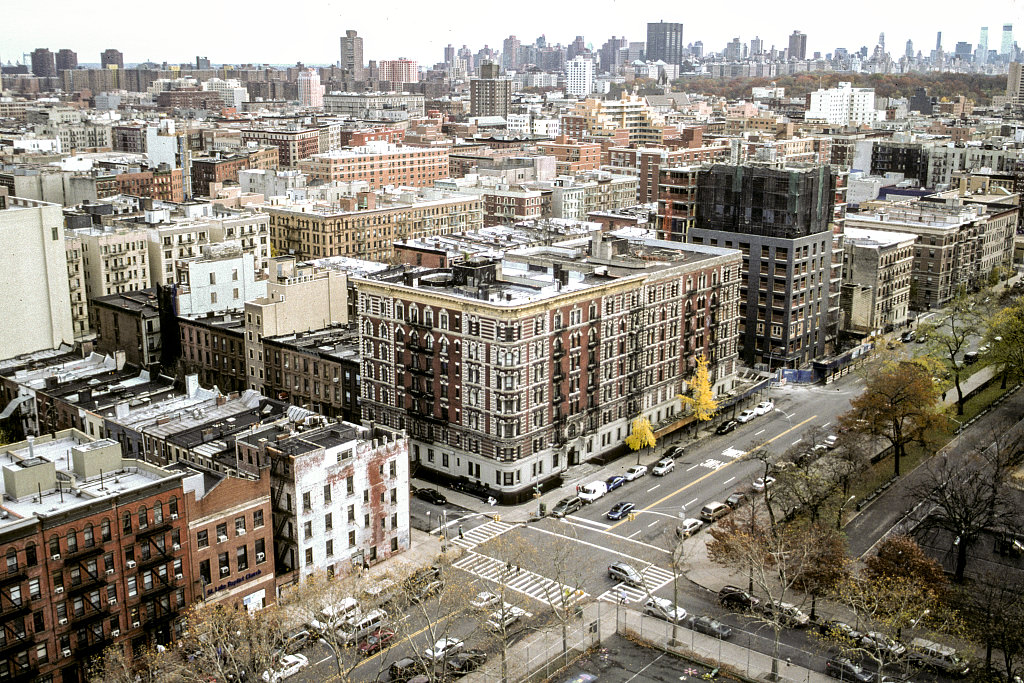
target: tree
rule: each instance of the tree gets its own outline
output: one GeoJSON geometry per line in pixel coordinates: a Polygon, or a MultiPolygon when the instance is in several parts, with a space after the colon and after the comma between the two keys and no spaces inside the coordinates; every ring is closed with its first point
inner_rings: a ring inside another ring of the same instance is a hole
{"type": "Polygon", "coordinates": [[[186,679],[178,673],[183,663],[177,653],[169,650],[159,651],[148,647],[137,650],[133,658],[126,651],[128,643],[116,643],[105,650],[101,659],[90,668],[87,674],[88,683],[177,683],[186,679]]]}
{"type": "Polygon", "coordinates": [[[940,598],[944,594],[947,581],[945,574],[940,564],[932,558],[928,557],[914,539],[905,535],[897,535],[885,539],[878,546],[876,553],[866,559],[863,573],[866,578],[874,580],[890,576],[902,577],[917,584],[924,591],[930,591],[940,598]]]}
{"type": "MultiPolygon", "coordinates": [[[[587,566],[589,560],[579,543],[556,543],[544,553],[552,581],[545,589],[545,599],[551,609],[551,613],[560,626],[561,630],[564,664],[569,665],[569,651],[568,634],[570,623],[575,619],[580,608],[579,602],[583,595],[583,568],[587,566]]],[[[575,536],[575,527],[566,524],[575,536]]]]}
{"type": "Polygon", "coordinates": [[[821,430],[816,428],[809,431],[802,440],[789,448],[782,456],[776,466],[778,472],[773,499],[780,504],[785,518],[789,518],[801,511],[809,513],[811,522],[818,521],[820,511],[840,485],[839,473],[842,469],[833,464],[830,455],[822,449],[816,449],[814,445],[821,441],[821,430]]]}
{"type": "Polygon", "coordinates": [[[638,453],[637,465],[640,463],[640,449],[647,447],[654,447],[656,444],[656,437],[654,436],[652,426],[648,418],[641,414],[632,421],[630,436],[625,437],[627,446],[638,453]]]}
{"type": "Polygon", "coordinates": [[[708,358],[702,353],[697,359],[697,366],[690,384],[690,392],[692,396],[679,395],[678,397],[684,406],[691,409],[698,421],[705,422],[710,421],[717,413],[719,404],[714,396],[708,370],[708,358]]]}
{"type": "Polygon", "coordinates": [[[810,618],[815,620],[816,602],[818,597],[829,594],[843,581],[849,576],[849,560],[847,556],[845,539],[840,532],[827,525],[821,524],[813,529],[812,536],[817,539],[808,562],[799,567],[794,583],[794,587],[810,595],[812,600],[810,618]]]}
{"type": "Polygon", "coordinates": [[[958,607],[964,616],[965,630],[970,639],[984,646],[986,651],[985,668],[990,671],[994,670],[993,661],[993,650],[999,650],[1002,654],[1003,674],[1007,683],[1013,683],[1021,672],[1024,655],[1024,584],[1017,577],[1011,577],[1005,573],[999,574],[989,573],[974,583],[969,590],[961,590],[958,596],[958,607]]]}
{"type": "MultiPolygon", "coordinates": [[[[766,523],[763,511],[755,509],[756,503],[752,501],[747,511],[726,517],[709,531],[712,538],[707,544],[708,554],[711,561],[722,566],[749,571],[752,583],[766,596],[767,604],[779,604],[787,599],[801,575],[806,575],[809,567],[816,559],[816,548],[821,542],[819,527],[812,525],[766,523]]],[[[771,676],[773,680],[778,680],[780,635],[789,618],[778,608],[760,612],[756,618],[767,624],[774,633],[771,676]]]]}
{"type": "Polygon", "coordinates": [[[1003,369],[1002,388],[1006,389],[1008,376],[1012,375],[1017,379],[1024,378],[1024,299],[1018,299],[1012,306],[1002,309],[993,316],[986,328],[984,338],[990,349],[984,361],[991,365],[1001,365],[1003,369]]]}
{"type": "Polygon", "coordinates": [[[963,583],[970,548],[989,530],[1017,529],[1020,520],[1014,496],[1008,482],[1012,466],[1018,462],[1020,454],[1020,440],[1005,437],[984,450],[965,457],[944,456],[937,458],[929,465],[925,479],[913,491],[919,501],[927,501],[933,508],[921,526],[946,532],[955,553],[954,580],[963,583]]]}
{"type": "Polygon", "coordinates": [[[936,354],[948,368],[952,375],[957,393],[957,414],[962,416],[964,409],[964,397],[961,385],[961,377],[967,367],[963,359],[964,351],[969,348],[971,340],[979,335],[982,327],[981,300],[978,295],[960,294],[948,306],[948,318],[939,323],[925,323],[919,326],[918,333],[926,336],[928,348],[936,354]]]}
{"type": "Polygon", "coordinates": [[[881,436],[891,443],[894,457],[894,476],[900,476],[900,460],[905,454],[906,445],[914,441],[925,442],[928,431],[942,424],[942,418],[937,407],[937,391],[927,365],[914,361],[897,361],[886,359],[875,364],[867,376],[865,390],[856,398],[851,401],[852,409],[840,417],[840,423],[845,430],[867,435],[881,436]]]}
{"type": "Polygon", "coordinates": [[[188,662],[178,669],[183,681],[209,681],[212,675],[217,681],[242,680],[275,668],[286,629],[282,610],[272,607],[255,612],[222,604],[201,602],[193,606],[186,615],[186,635],[182,641],[182,651],[189,653],[188,662]]]}

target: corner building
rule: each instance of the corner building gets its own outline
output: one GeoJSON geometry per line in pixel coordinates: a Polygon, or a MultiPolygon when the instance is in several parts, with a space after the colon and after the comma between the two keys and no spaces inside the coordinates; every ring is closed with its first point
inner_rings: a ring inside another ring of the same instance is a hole
{"type": "Polygon", "coordinates": [[[652,240],[607,239],[597,230],[592,236],[547,247],[507,251],[502,261],[478,257],[446,269],[424,269],[357,280],[362,362],[362,421],[407,430],[411,465],[432,477],[511,504],[529,499],[535,486],[556,486],[566,468],[622,447],[632,420],[642,411],[658,429],[679,426],[679,394],[684,391],[701,353],[708,355],[714,392],[721,394],[735,385],[740,256],[739,251],[652,240]]]}

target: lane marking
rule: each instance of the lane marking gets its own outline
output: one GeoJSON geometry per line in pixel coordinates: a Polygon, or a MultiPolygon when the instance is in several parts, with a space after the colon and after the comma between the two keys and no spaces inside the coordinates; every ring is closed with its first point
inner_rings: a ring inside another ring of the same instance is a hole
{"type": "Polygon", "coordinates": [[[641,533],[642,532],[642,528],[641,530],[638,530],[626,537],[627,538],[631,540],[632,540],[633,536],[635,536],[641,533]]]}
{"type": "Polygon", "coordinates": [[[581,523],[593,525],[603,529],[606,529],[610,527],[610,524],[600,522],[579,517],[575,515],[567,515],[566,517],[570,518],[575,521],[581,523]]]}
{"type": "Polygon", "coordinates": [[[656,519],[655,521],[647,525],[648,527],[649,528],[658,524],[658,521],[656,519]]]}
{"type": "Polygon", "coordinates": [[[690,501],[683,506],[685,509],[694,503],[697,502],[698,498],[695,497],[695,498],[690,501]]]}
{"type": "MultiPolygon", "coordinates": [[[[569,540],[597,549],[609,552],[643,564],[651,564],[649,561],[640,559],[623,552],[619,551],[574,537],[543,529],[533,525],[521,527],[527,529],[569,540]]],[[[671,556],[671,551],[640,541],[605,531],[600,531],[584,527],[580,527],[590,531],[600,533],[607,534],[621,540],[626,540],[666,554],[671,556]]]]}
{"type": "Polygon", "coordinates": [[[661,485],[662,484],[658,484],[648,489],[647,492],[650,492],[660,487],[661,485]]]}
{"type": "Polygon", "coordinates": [[[313,666],[317,666],[332,659],[333,659],[333,655],[329,655],[314,663],[313,662],[313,666]]]}
{"type": "Polygon", "coordinates": [[[687,469],[686,472],[688,472],[700,466],[699,465],[699,464],[695,465],[694,465],[687,469]]]}
{"type": "Polygon", "coordinates": [[[730,477],[729,479],[724,482],[724,484],[728,484],[733,481],[734,481],[736,477],[730,477]]]}
{"type": "Polygon", "coordinates": [[[759,435],[765,431],[766,431],[766,428],[763,428],[754,434],[755,436],[759,435]]]}
{"type": "Polygon", "coordinates": [[[795,441],[793,441],[791,445],[795,445],[801,442],[804,439],[798,439],[795,441]]]}
{"type": "MultiPolygon", "coordinates": [[[[718,470],[711,471],[695,480],[672,492],[644,508],[641,510],[649,510],[658,506],[667,500],[700,483],[717,472],[740,461],[740,457],[728,463],[718,470]]],[[[794,430],[799,428],[811,420],[816,419],[817,415],[812,416],[797,424],[783,432],[765,441],[754,448],[744,453],[744,455],[757,450],[771,443],[777,439],[794,430]]],[[[623,520],[609,527],[608,532],[610,532],[625,522],[627,520],[623,520]]]]}

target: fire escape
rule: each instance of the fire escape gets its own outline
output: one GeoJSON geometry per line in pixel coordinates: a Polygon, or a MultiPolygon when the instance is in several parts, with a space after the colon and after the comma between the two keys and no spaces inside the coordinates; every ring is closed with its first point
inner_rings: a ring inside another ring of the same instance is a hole
{"type": "Polygon", "coordinates": [[[629,320],[628,337],[626,341],[626,370],[627,418],[631,419],[640,413],[642,406],[642,392],[645,385],[644,381],[644,374],[645,364],[643,360],[645,346],[643,334],[646,326],[646,308],[642,291],[638,290],[631,293],[631,300],[628,316],[629,320]]]}
{"type": "Polygon", "coordinates": [[[136,538],[141,547],[137,570],[140,575],[146,577],[140,591],[145,630],[157,643],[165,644],[171,640],[170,624],[179,613],[171,604],[170,595],[184,578],[182,574],[172,574],[167,567],[174,559],[173,554],[166,551],[166,533],[172,529],[172,523],[165,518],[161,523],[151,525],[136,533],[136,538]]]}
{"type": "Polygon", "coordinates": [[[38,666],[31,657],[31,651],[35,646],[35,642],[26,631],[25,620],[31,610],[29,603],[24,594],[23,584],[28,578],[27,573],[20,565],[16,571],[6,573],[0,580],[0,653],[0,660],[6,661],[10,676],[6,681],[17,682],[26,682],[34,680],[38,671],[38,666]]]}

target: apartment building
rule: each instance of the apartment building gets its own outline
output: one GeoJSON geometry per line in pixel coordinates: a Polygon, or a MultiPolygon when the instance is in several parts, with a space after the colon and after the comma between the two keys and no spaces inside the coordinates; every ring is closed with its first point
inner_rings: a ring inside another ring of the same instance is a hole
{"type": "Polygon", "coordinates": [[[661,182],[660,177],[661,170],[703,163],[726,162],[730,153],[730,146],[726,141],[693,147],[665,148],[639,147],[610,147],[605,154],[606,160],[601,169],[619,174],[636,176],[638,180],[637,203],[648,203],[658,201],[661,182]]]}
{"type": "Polygon", "coordinates": [[[573,176],[558,177],[552,181],[539,181],[528,185],[551,192],[550,212],[546,215],[556,218],[584,220],[592,213],[613,211],[635,206],[638,183],[636,177],[610,174],[604,171],[585,171],[573,176]]]}
{"type": "Polygon", "coordinates": [[[281,157],[278,146],[267,145],[227,153],[219,152],[209,157],[195,157],[191,159],[192,179],[192,193],[196,196],[210,196],[211,184],[239,181],[239,171],[257,169],[268,171],[276,171],[281,157]]]}
{"type": "Polygon", "coordinates": [[[76,341],[85,339],[91,336],[88,311],[88,302],[85,291],[85,267],[82,248],[82,239],[69,232],[65,237],[65,247],[69,287],[73,334],[76,341]]]}
{"type": "Polygon", "coordinates": [[[836,173],[827,165],[790,165],[779,168],[772,165],[733,165],[718,164],[700,169],[697,176],[696,223],[689,228],[687,238],[690,242],[741,250],[743,257],[740,291],[740,354],[747,365],[762,364],[770,368],[800,367],[827,353],[827,345],[838,335],[841,260],[833,260],[836,189],[836,173]]]}
{"type": "Polygon", "coordinates": [[[389,192],[357,191],[336,197],[331,203],[276,201],[260,208],[269,218],[271,244],[278,253],[295,255],[301,258],[316,258],[338,256],[369,260],[386,261],[392,255],[392,243],[397,240],[447,234],[462,231],[479,229],[483,223],[483,203],[476,196],[433,189],[425,189],[417,191],[402,190],[389,192]]]}
{"type": "Polygon", "coordinates": [[[911,282],[916,235],[904,233],[846,227],[843,259],[843,283],[869,289],[869,299],[865,308],[854,309],[851,290],[841,303],[844,311],[844,329],[867,335],[888,332],[908,324],[911,318],[910,311],[911,282]]]}
{"type": "Polygon", "coordinates": [[[380,189],[388,185],[419,187],[431,187],[435,181],[448,177],[448,149],[444,148],[402,146],[380,141],[374,141],[360,147],[335,150],[324,154],[316,154],[298,163],[299,169],[308,175],[310,180],[351,182],[366,181],[372,189],[380,189]]]}
{"type": "Polygon", "coordinates": [[[303,128],[296,126],[288,129],[275,128],[255,129],[242,129],[240,136],[241,144],[246,145],[253,143],[260,146],[272,146],[277,148],[278,152],[277,168],[293,168],[297,166],[300,160],[309,158],[321,151],[320,131],[314,128],[303,128]]]}
{"type": "Polygon", "coordinates": [[[324,108],[327,113],[343,115],[351,119],[372,121],[407,119],[422,117],[425,113],[425,96],[420,94],[400,93],[378,93],[329,93],[324,95],[324,108]]]}
{"type": "Polygon", "coordinates": [[[179,358],[187,374],[196,374],[201,385],[216,388],[223,392],[238,392],[246,389],[245,329],[243,313],[227,312],[219,314],[208,312],[200,315],[179,315],[177,319],[180,353],[179,358]]]}
{"type": "Polygon", "coordinates": [[[680,408],[676,396],[686,390],[699,354],[708,355],[714,392],[727,392],[734,386],[740,255],[737,251],[649,240],[605,239],[598,230],[590,236],[549,247],[506,251],[503,261],[477,257],[443,269],[358,279],[360,329],[362,338],[362,420],[409,432],[411,461],[422,475],[458,484],[505,503],[519,503],[531,497],[534,486],[554,486],[566,468],[620,447],[632,420],[642,412],[656,425],[671,424],[680,408]]]}
{"type": "Polygon", "coordinates": [[[601,144],[581,142],[564,136],[559,136],[552,142],[542,142],[537,145],[538,152],[542,154],[555,157],[557,175],[574,175],[587,171],[595,171],[599,169],[601,164],[601,144]]]}
{"type": "Polygon", "coordinates": [[[663,117],[650,107],[645,98],[624,92],[618,100],[607,100],[588,98],[574,105],[572,109],[561,117],[561,129],[563,134],[576,139],[615,139],[618,131],[624,131],[624,142],[631,146],[650,146],[661,145],[667,137],[678,137],[673,126],[666,125],[663,117]]]}
{"type": "Polygon", "coordinates": [[[69,230],[65,238],[73,240],[71,247],[80,246],[86,299],[134,291],[150,287],[150,270],[147,262],[148,244],[142,231],[120,226],[100,226],[69,230]]]}
{"type": "Polygon", "coordinates": [[[180,316],[193,316],[232,311],[241,311],[245,301],[266,295],[266,281],[256,276],[263,274],[256,270],[254,254],[244,252],[240,245],[233,243],[218,243],[204,247],[201,255],[180,260],[174,265],[178,280],[174,285],[174,312],[180,316]]]}
{"type": "Polygon", "coordinates": [[[910,306],[918,311],[941,305],[954,297],[961,287],[976,289],[984,285],[994,269],[1008,266],[1012,258],[1012,238],[1017,218],[1012,210],[989,215],[982,206],[968,206],[959,201],[950,205],[921,202],[899,203],[893,202],[874,202],[870,209],[847,217],[847,227],[915,234],[916,238],[912,275],[913,299],[910,306]]]}
{"type": "Polygon", "coordinates": [[[182,202],[184,198],[183,173],[181,169],[173,169],[164,167],[146,171],[116,173],[113,178],[118,193],[151,198],[164,201],[175,202],[182,202]]]}
{"type": "Polygon", "coordinates": [[[379,80],[393,84],[395,86],[401,86],[407,83],[417,83],[419,80],[419,71],[417,61],[400,58],[395,60],[381,60],[379,63],[379,80]]]}
{"type": "Polygon", "coordinates": [[[4,609],[0,612],[4,636],[0,664],[11,681],[87,681],[89,662],[109,647],[119,643],[138,653],[146,646],[169,645],[180,635],[182,617],[194,598],[191,569],[184,544],[185,534],[183,476],[138,460],[123,459],[119,443],[110,439],[94,439],[76,430],[66,430],[3,446],[3,539],[0,550],[7,558],[7,573],[3,582],[4,609]]]}
{"type": "Polygon", "coordinates": [[[273,425],[239,437],[236,443],[240,457],[257,461],[270,467],[275,569],[278,575],[291,574],[295,582],[317,571],[325,570],[342,574],[369,566],[407,550],[410,545],[409,516],[409,472],[408,441],[402,433],[381,427],[367,428],[343,422],[320,426],[273,425]]]}
{"type": "Polygon", "coordinates": [[[688,241],[688,235],[696,223],[696,214],[698,183],[698,177],[702,166],[688,165],[663,169],[659,170],[658,197],[658,208],[657,235],[660,240],[688,241]]]}
{"type": "Polygon", "coordinates": [[[0,253],[4,253],[4,266],[0,271],[0,317],[11,330],[17,330],[17,334],[0,334],[0,360],[44,349],[54,349],[65,343],[73,343],[75,336],[61,205],[9,196],[0,194],[0,253]]]}
{"type": "Polygon", "coordinates": [[[160,365],[162,344],[160,317],[156,288],[148,288],[92,298],[89,302],[90,328],[96,333],[95,350],[112,356],[118,350],[123,351],[127,362],[142,368],[152,368],[160,365]]]}
{"type": "Polygon", "coordinates": [[[202,485],[185,491],[184,506],[188,523],[188,548],[195,595],[210,603],[256,610],[276,603],[276,577],[272,563],[273,542],[269,468],[262,468],[258,479],[206,474],[207,478],[202,485]]]}

